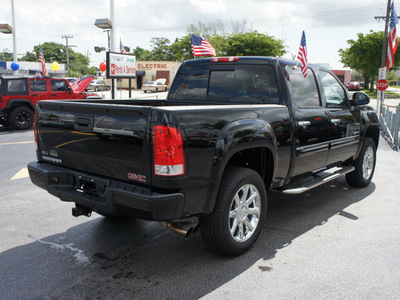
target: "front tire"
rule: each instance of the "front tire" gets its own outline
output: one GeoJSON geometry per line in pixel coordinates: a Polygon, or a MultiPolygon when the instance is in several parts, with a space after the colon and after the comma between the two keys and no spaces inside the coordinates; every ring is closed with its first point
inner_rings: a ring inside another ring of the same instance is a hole
{"type": "Polygon", "coordinates": [[[28,129],[33,125],[34,117],[34,112],[30,109],[29,108],[24,106],[14,108],[10,113],[9,116],[9,122],[12,127],[19,130],[24,130],[28,129]]]}
{"type": "Polygon", "coordinates": [[[267,194],[264,182],[259,174],[253,170],[246,168],[231,168],[226,171],[221,183],[214,211],[206,216],[200,218],[200,227],[203,238],[208,246],[214,251],[225,255],[234,256],[239,255],[249,250],[257,239],[262,229],[265,217],[267,206],[267,194]]]}
{"type": "Polygon", "coordinates": [[[351,186],[362,188],[368,186],[372,179],[375,170],[376,158],[376,146],[374,142],[371,138],[365,138],[363,144],[361,151],[358,157],[354,163],[355,169],[353,172],[346,174],[346,179],[347,183],[351,186]]]}

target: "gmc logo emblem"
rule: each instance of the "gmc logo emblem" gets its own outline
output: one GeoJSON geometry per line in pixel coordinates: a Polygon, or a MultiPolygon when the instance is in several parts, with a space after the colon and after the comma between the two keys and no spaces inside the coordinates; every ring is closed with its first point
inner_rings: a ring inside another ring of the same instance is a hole
{"type": "Polygon", "coordinates": [[[146,176],[142,175],[140,175],[132,173],[128,173],[128,179],[136,181],[145,183],[146,181],[146,176]]]}

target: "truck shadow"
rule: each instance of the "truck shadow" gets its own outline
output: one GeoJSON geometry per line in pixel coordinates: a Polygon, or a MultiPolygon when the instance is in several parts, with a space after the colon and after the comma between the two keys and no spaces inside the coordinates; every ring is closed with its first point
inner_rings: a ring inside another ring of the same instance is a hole
{"type": "Polygon", "coordinates": [[[327,185],[319,187],[305,194],[297,195],[270,194],[267,220],[262,233],[255,245],[248,253],[236,258],[229,258],[212,253],[207,249],[198,233],[188,238],[182,238],[153,222],[137,220],[98,218],[71,228],[66,232],[41,239],[32,238],[32,243],[5,251],[0,254],[0,264],[4,270],[0,286],[0,298],[18,298],[103,299],[197,299],[213,291],[243,273],[251,267],[258,266],[259,272],[273,272],[273,267],[269,262],[280,250],[291,246],[292,241],[319,226],[323,226],[333,217],[341,217],[357,222],[358,217],[345,211],[347,207],[363,200],[374,192],[375,186],[372,182],[367,188],[361,189],[350,188],[342,178],[327,185]],[[39,289],[29,289],[35,285],[39,289]]]}

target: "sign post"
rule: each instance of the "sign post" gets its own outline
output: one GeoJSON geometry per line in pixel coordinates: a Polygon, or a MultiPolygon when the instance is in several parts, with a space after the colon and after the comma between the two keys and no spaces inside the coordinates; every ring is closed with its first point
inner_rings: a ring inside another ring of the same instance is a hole
{"type": "Polygon", "coordinates": [[[379,68],[378,81],[376,85],[377,90],[378,88],[377,97],[377,106],[376,111],[378,115],[379,121],[381,120],[381,115],[383,107],[384,99],[384,92],[387,88],[388,87],[388,83],[386,79],[386,75],[387,71],[386,67],[382,67],[384,68],[379,68]],[[379,84],[379,88],[378,86],[379,84]]]}
{"type": "MultiPolygon", "coordinates": [[[[134,55],[125,54],[113,52],[107,52],[106,63],[107,64],[106,75],[107,78],[116,79],[128,78],[130,79],[136,77],[136,56],[134,55]]],[[[115,89],[116,88],[112,87],[112,99],[115,99],[115,89]]]]}

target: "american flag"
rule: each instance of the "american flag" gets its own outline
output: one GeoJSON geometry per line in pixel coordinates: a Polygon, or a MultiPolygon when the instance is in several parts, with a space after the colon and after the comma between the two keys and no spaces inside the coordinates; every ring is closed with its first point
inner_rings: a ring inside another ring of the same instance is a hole
{"type": "Polygon", "coordinates": [[[48,74],[45,61],[41,45],[40,44],[39,59],[39,63],[41,64],[42,68],[42,72],[43,76],[48,76],[48,74]]]}
{"type": "Polygon", "coordinates": [[[191,34],[191,40],[192,52],[194,56],[216,56],[216,53],[214,48],[204,39],[194,34],[191,34]]]}
{"type": "Polygon", "coordinates": [[[124,54],[126,54],[127,53],[121,39],[120,40],[120,52],[124,54]]]}
{"type": "Polygon", "coordinates": [[[394,2],[392,2],[391,13],[390,22],[389,41],[388,45],[387,62],[387,69],[389,69],[394,66],[394,56],[397,49],[398,39],[396,30],[396,26],[399,22],[395,9],[394,4],[394,2]]]}
{"type": "Polygon", "coordinates": [[[301,71],[304,77],[306,77],[308,73],[308,69],[307,50],[305,33],[303,30],[301,41],[299,50],[297,58],[301,61],[301,71]]]}

